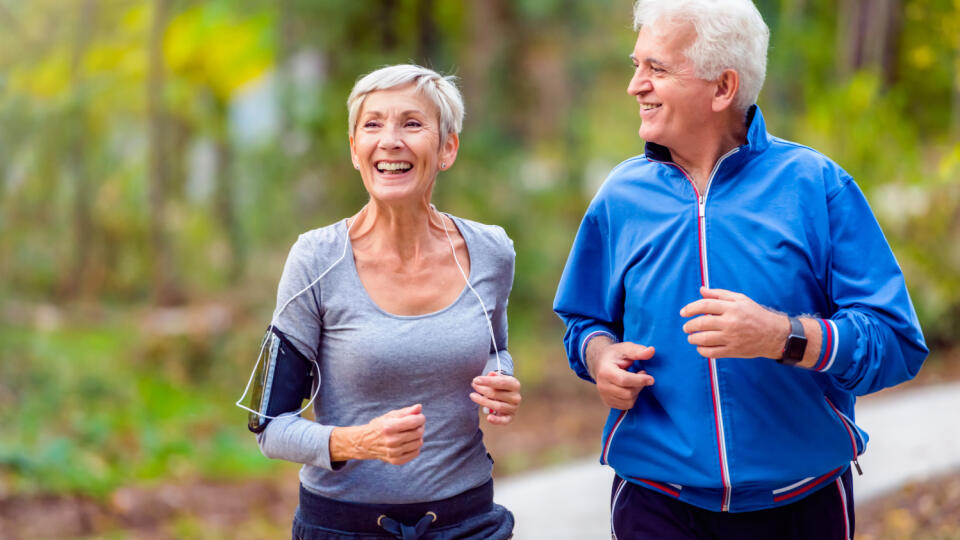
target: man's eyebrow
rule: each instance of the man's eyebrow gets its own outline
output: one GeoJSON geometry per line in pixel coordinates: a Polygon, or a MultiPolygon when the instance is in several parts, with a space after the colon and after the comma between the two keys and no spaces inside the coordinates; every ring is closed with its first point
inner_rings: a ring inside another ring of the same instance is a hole
{"type": "MultiPolygon", "coordinates": [[[[667,64],[653,57],[646,57],[643,62],[648,64],[655,65],[661,67],[667,67],[667,64]]],[[[629,57],[632,62],[636,65],[641,64],[635,54],[630,54],[629,57]]]]}

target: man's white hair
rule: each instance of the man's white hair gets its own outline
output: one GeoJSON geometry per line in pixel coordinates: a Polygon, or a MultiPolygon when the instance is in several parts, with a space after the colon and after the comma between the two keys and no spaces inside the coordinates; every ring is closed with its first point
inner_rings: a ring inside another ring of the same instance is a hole
{"type": "Polygon", "coordinates": [[[734,105],[738,110],[745,111],[756,101],[765,80],[769,30],[756,7],[750,0],[637,0],[634,7],[634,29],[638,31],[642,25],[648,25],[660,20],[678,23],[691,23],[695,29],[696,39],[684,53],[694,64],[696,77],[706,80],[715,80],[726,69],[733,69],[739,74],[740,86],[734,105]]]}
{"type": "Polygon", "coordinates": [[[359,113],[365,98],[368,94],[380,90],[385,90],[410,84],[415,84],[418,91],[435,104],[439,112],[440,130],[440,141],[442,145],[450,133],[460,134],[464,113],[463,98],[455,83],[456,76],[443,76],[433,70],[413,64],[400,64],[380,68],[360,78],[355,84],[347,100],[349,135],[354,136],[359,113]]]}

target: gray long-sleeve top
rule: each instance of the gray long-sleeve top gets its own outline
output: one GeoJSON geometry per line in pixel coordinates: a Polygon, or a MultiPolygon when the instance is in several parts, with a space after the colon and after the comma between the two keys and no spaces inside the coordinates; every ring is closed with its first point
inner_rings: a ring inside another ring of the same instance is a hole
{"type": "Polygon", "coordinates": [[[379,308],[368,295],[356,271],[345,220],[301,235],[290,251],[278,289],[277,309],[314,280],[345,252],[346,256],[309,290],[294,299],[279,315],[276,325],[307,359],[320,364],[319,392],[313,406],[316,422],[289,413],[271,421],[257,439],[265,456],[304,464],[299,478],[306,489],[337,500],[373,503],[408,503],[444,499],[485,483],[491,477],[491,461],[483,445],[476,405],[469,399],[472,379],[497,368],[497,349],[503,371],[513,373],[512,359],[507,351],[507,301],[513,283],[514,246],[502,228],[451,217],[465,240],[470,260],[469,280],[489,311],[496,341],[495,349],[478,298],[466,287],[452,304],[436,312],[414,316],[393,315],[379,308]],[[422,402],[425,421],[424,444],[418,457],[400,467],[377,460],[353,460],[331,464],[329,449],[330,434],[334,427],[364,424],[386,412],[422,402]]]}

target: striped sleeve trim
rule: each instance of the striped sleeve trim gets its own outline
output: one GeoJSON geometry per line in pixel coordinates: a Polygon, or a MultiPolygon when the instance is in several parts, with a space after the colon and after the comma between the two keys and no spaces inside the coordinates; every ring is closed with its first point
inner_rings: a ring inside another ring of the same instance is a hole
{"type": "Polygon", "coordinates": [[[835,322],[828,319],[816,319],[821,328],[821,350],[820,355],[813,369],[819,372],[824,372],[829,370],[835,363],[840,343],[840,336],[835,322]]]}
{"type": "Polygon", "coordinates": [[[603,330],[596,330],[586,335],[582,340],[579,352],[580,361],[584,368],[589,374],[589,369],[587,365],[585,356],[588,343],[594,338],[600,335],[608,336],[612,341],[617,342],[617,338],[610,332],[603,330]]]}

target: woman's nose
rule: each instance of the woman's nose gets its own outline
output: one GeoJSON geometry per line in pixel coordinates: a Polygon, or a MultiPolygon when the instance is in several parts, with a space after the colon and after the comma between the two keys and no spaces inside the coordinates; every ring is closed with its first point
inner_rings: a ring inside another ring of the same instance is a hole
{"type": "Polygon", "coordinates": [[[382,131],[379,143],[380,148],[385,149],[393,149],[401,147],[403,143],[401,134],[399,128],[389,128],[382,131]]]}

